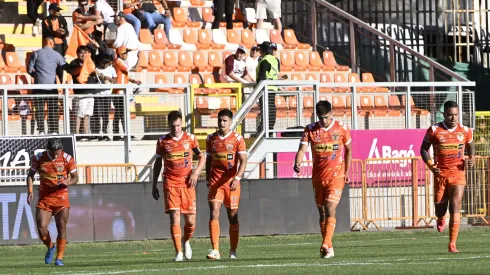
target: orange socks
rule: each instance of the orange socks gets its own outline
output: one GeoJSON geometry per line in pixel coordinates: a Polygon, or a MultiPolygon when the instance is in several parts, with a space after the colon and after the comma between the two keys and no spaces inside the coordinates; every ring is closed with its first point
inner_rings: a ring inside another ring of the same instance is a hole
{"type": "Polygon", "coordinates": [[[451,214],[453,213],[450,214],[449,229],[449,233],[450,243],[456,243],[457,238],[458,236],[460,224],[460,214],[458,213],[451,214]]]}
{"type": "Polygon", "coordinates": [[[209,229],[211,241],[213,249],[219,251],[219,243],[220,229],[219,220],[210,220],[209,223],[209,229]]]}
{"type": "Polygon", "coordinates": [[[230,238],[230,251],[236,251],[239,239],[239,223],[235,224],[230,224],[229,232],[230,238]]]}
{"type": "Polygon", "coordinates": [[[182,252],[181,235],[181,230],[180,225],[171,225],[171,232],[172,238],[176,252],[182,252]]]}
{"type": "Polygon", "coordinates": [[[66,239],[57,238],[57,258],[55,259],[59,259],[62,260],[63,258],[66,245],[66,239]]]}
{"type": "Polygon", "coordinates": [[[322,241],[325,237],[326,228],[325,227],[325,220],[323,220],[319,222],[321,231],[322,239],[322,241]]]}
{"type": "Polygon", "coordinates": [[[323,240],[323,244],[328,246],[329,248],[333,247],[332,243],[332,239],[334,234],[336,223],[336,218],[332,217],[327,217],[325,225],[325,234],[323,240]]]}
{"type": "Polygon", "coordinates": [[[190,240],[194,233],[195,227],[196,226],[191,226],[185,225],[184,228],[184,234],[183,241],[186,242],[190,240]]]}
{"type": "Polygon", "coordinates": [[[42,241],[48,248],[52,248],[53,246],[53,244],[51,240],[49,232],[48,233],[46,236],[41,236],[41,239],[42,241]]]}

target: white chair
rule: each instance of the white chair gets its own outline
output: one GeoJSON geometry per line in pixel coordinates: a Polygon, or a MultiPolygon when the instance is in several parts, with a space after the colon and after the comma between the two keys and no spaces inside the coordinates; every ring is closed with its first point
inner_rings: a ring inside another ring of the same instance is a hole
{"type": "Polygon", "coordinates": [[[258,44],[262,44],[265,41],[270,41],[269,32],[269,30],[265,29],[256,29],[255,32],[255,37],[258,44]]]}
{"type": "Polygon", "coordinates": [[[180,6],[178,6],[182,8],[186,7],[190,7],[191,6],[191,2],[189,1],[180,1],[180,6]]]}
{"type": "Polygon", "coordinates": [[[197,50],[197,49],[196,45],[187,43],[184,42],[181,34],[179,30],[177,29],[170,29],[169,36],[169,40],[171,44],[174,44],[181,45],[181,50],[191,50],[189,51],[197,50]]]}
{"type": "Polygon", "coordinates": [[[257,23],[256,14],[255,9],[253,8],[246,8],[245,10],[245,14],[246,20],[250,23],[257,23]]]}
{"type": "Polygon", "coordinates": [[[212,33],[213,42],[217,44],[224,44],[225,46],[224,50],[227,51],[232,51],[232,52],[236,51],[239,45],[238,44],[228,43],[225,34],[222,30],[218,29],[214,29],[213,28],[212,33]]]}

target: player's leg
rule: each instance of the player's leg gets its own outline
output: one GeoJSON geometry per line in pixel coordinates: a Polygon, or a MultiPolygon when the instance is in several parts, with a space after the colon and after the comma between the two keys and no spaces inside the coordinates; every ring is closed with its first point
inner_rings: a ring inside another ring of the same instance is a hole
{"type": "Polygon", "coordinates": [[[219,214],[221,206],[224,196],[223,189],[211,186],[209,189],[208,199],[208,203],[210,211],[209,229],[212,248],[208,253],[207,258],[210,259],[220,259],[219,246],[220,227],[219,222],[219,214]]]}
{"type": "Polygon", "coordinates": [[[56,244],[57,242],[57,255],[55,265],[59,266],[63,266],[63,262],[62,262],[65,250],[66,244],[66,226],[68,221],[69,215],[69,208],[65,207],[56,212],[54,215],[56,223],[58,234],[56,244]]]}
{"type": "Polygon", "coordinates": [[[227,214],[230,226],[229,228],[230,244],[230,250],[229,255],[230,259],[237,259],[236,249],[238,245],[239,239],[239,229],[238,210],[240,198],[240,185],[233,191],[229,190],[225,190],[225,194],[224,203],[227,209],[227,214]]]}
{"type": "Polygon", "coordinates": [[[177,261],[183,261],[183,256],[181,244],[180,210],[181,208],[181,188],[174,187],[164,186],[165,213],[169,214],[170,222],[170,229],[171,235],[176,253],[174,260],[177,261]]]}
{"type": "Polygon", "coordinates": [[[329,182],[325,187],[325,212],[326,216],[325,227],[325,235],[323,241],[322,247],[326,252],[324,258],[332,258],[334,255],[333,244],[332,240],[334,233],[336,225],[336,210],[337,206],[340,201],[342,195],[342,191],[344,186],[344,178],[338,178],[329,182]]]}
{"type": "Polygon", "coordinates": [[[325,205],[324,198],[325,198],[323,185],[322,181],[313,181],[312,183],[314,192],[315,202],[317,206],[319,213],[319,224],[321,231],[322,239],[322,241],[325,236],[325,222],[326,218],[325,209],[325,205]]]}
{"type": "Polygon", "coordinates": [[[190,244],[190,240],[194,233],[196,220],[196,201],[195,188],[183,188],[182,190],[183,192],[181,210],[181,212],[184,216],[185,223],[184,226],[184,233],[182,241],[182,246],[184,250],[184,255],[187,260],[192,259],[192,249],[190,244]]]}
{"type": "Polygon", "coordinates": [[[435,214],[437,218],[437,229],[439,232],[443,232],[445,227],[446,221],[445,217],[447,210],[449,201],[448,197],[447,178],[438,176],[435,176],[434,181],[434,196],[435,214]]]}
{"type": "Polygon", "coordinates": [[[449,192],[449,210],[450,214],[449,227],[449,239],[448,252],[460,252],[456,248],[456,243],[459,231],[460,225],[460,215],[462,199],[464,194],[464,185],[450,185],[449,192]]]}
{"type": "MultiPolygon", "coordinates": [[[[42,242],[47,246],[48,250],[45,256],[45,264],[49,264],[52,262],[56,246],[54,245],[52,241],[49,233],[48,228],[49,223],[53,213],[48,211],[38,208],[36,210],[36,223],[39,236],[42,242]]],[[[43,203],[39,202],[38,207],[43,203]]]]}

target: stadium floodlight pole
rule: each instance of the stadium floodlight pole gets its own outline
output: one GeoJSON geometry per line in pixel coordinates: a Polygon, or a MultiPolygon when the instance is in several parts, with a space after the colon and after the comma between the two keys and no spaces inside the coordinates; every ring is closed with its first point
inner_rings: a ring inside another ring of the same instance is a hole
{"type": "Polygon", "coordinates": [[[407,93],[405,99],[405,127],[406,129],[410,129],[411,127],[411,116],[412,118],[411,111],[411,91],[411,87],[409,86],[407,86],[407,93]]]}
{"type": "Polygon", "coordinates": [[[131,145],[131,139],[130,118],[130,110],[129,103],[130,105],[129,96],[129,89],[131,88],[127,88],[123,90],[125,91],[124,95],[124,107],[125,117],[124,121],[125,127],[125,133],[126,137],[124,142],[125,152],[125,163],[130,163],[131,145]]]}
{"type": "Polygon", "coordinates": [[[7,93],[7,89],[3,89],[2,102],[2,109],[4,110],[2,113],[3,134],[4,136],[8,136],[8,104],[7,93]]]}
{"type": "Polygon", "coordinates": [[[65,130],[64,132],[65,134],[69,134],[71,133],[70,124],[70,117],[69,108],[64,107],[67,106],[68,106],[69,94],[69,89],[67,88],[62,89],[64,90],[63,96],[64,98],[63,112],[64,118],[64,126],[65,130]]]}

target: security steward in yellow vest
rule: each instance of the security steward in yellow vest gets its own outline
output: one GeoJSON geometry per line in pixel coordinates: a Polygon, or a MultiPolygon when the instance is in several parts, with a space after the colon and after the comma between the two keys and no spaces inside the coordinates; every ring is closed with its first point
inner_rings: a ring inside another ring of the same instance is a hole
{"type": "MultiPolygon", "coordinates": [[[[271,43],[265,40],[259,47],[261,58],[257,67],[256,72],[256,79],[257,83],[264,80],[278,80],[279,72],[279,63],[277,58],[272,55],[272,50],[271,43]]],[[[275,93],[269,93],[268,99],[269,129],[273,129],[276,122],[276,118],[275,93]]],[[[262,115],[257,116],[257,126],[258,130],[263,127],[262,119],[262,115]]],[[[278,91],[278,87],[274,86],[268,86],[268,90],[271,92],[278,91]]],[[[259,101],[259,106],[262,106],[262,96],[259,101]]]]}

